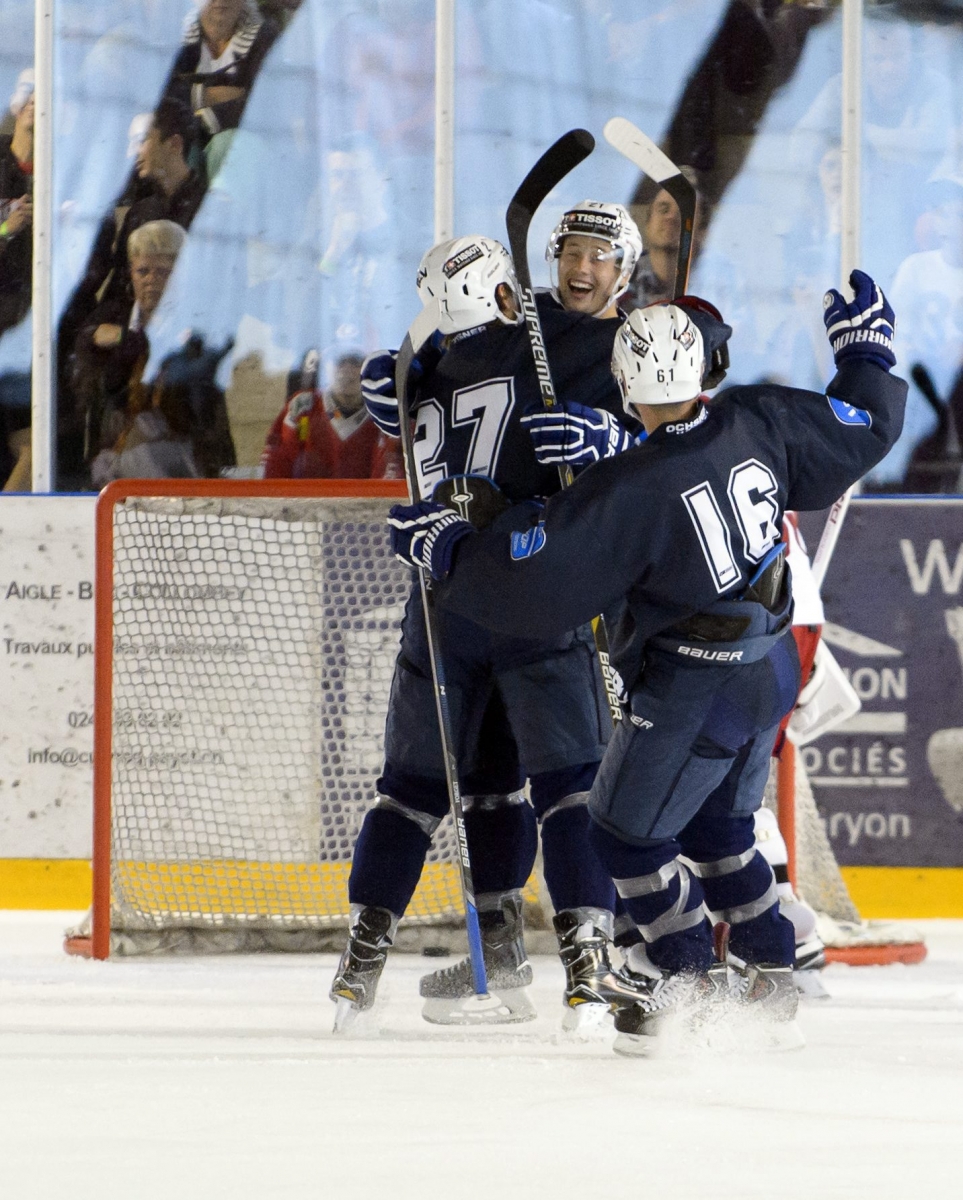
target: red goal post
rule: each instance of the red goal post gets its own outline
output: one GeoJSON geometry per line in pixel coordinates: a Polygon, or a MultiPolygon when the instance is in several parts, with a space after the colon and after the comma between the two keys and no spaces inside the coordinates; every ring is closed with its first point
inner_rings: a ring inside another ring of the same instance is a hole
{"type": "MultiPolygon", "coordinates": [[[[383,515],[390,503],[407,498],[406,485],[400,481],[298,481],[124,480],[109,485],[98,498],[96,521],[95,658],[93,900],[89,932],[67,940],[70,951],[104,959],[110,954],[112,897],[116,900],[115,796],[115,654],[116,615],[115,575],[118,570],[118,538],[130,536],[119,531],[117,516],[119,509],[139,501],[149,504],[170,501],[182,512],[193,502],[202,510],[236,502],[247,512],[263,503],[269,511],[272,505],[289,510],[294,506],[325,504],[333,510],[348,502],[357,521],[356,507],[367,504],[375,521],[383,524],[383,515]]],[[[401,564],[393,563],[396,595],[406,588],[407,573],[401,564]]],[[[373,716],[383,723],[383,710],[373,716]]],[[[191,865],[182,861],[180,865],[189,871],[191,865]]]]}

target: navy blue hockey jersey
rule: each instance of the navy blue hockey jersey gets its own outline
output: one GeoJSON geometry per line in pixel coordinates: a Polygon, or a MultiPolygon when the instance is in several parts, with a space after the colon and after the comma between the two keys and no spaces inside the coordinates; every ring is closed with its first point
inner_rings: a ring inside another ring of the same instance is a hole
{"type": "MultiPolygon", "coordinates": [[[[469,474],[488,476],[512,502],[554,494],[559,488],[558,469],[538,464],[530,436],[518,420],[526,408],[542,403],[528,336],[523,326],[491,325],[455,341],[419,384],[414,400],[414,450],[422,495],[428,497],[439,483],[452,475],[469,474]]],[[[617,319],[599,319],[563,309],[549,293],[540,293],[537,298],[547,352],[558,399],[609,410],[630,428],[610,366],[614,339],[621,322],[617,319]]]]}
{"type": "Polygon", "coordinates": [[[686,423],[663,425],[635,449],[592,466],[544,507],[518,506],[502,514],[487,531],[465,539],[458,547],[453,574],[436,588],[440,604],[491,628],[524,636],[549,637],[605,613],[613,661],[630,687],[639,674],[645,640],[685,618],[708,610],[717,600],[738,598],[780,537],[784,510],[816,510],[826,507],[884,456],[900,434],[907,383],[862,360],[841,366],[825,395],[770,384],[728,389],[686,423]]]}

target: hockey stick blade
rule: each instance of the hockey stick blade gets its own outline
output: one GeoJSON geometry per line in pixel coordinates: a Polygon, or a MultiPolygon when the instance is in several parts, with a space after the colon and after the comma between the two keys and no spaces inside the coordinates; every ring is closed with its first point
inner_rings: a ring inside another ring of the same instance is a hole
{"type": "Polygon", "coordinates": [[[591,154],[595,146],[595,139],[586,129],[573,129],[565,134],[544,152],[520,184],[508,206],[506,220],[510,247],[520,287],[531,290],[531,283],[527,255],[527,237],[532,218],[542,202],[566,175],[591,154]]]}
{"type": "Polygon", "coordinates": [[[681,220],[680,242],[677,260],[675,296],[684,295],[687,289],[692,257],[696,202],[696,193],[694,187],[667,155],[645,134],[624,117],[615,117],[606,122],[603,133],[610,145],[633,163],[645,174],[671,195],[679,208],[681,220]]]}

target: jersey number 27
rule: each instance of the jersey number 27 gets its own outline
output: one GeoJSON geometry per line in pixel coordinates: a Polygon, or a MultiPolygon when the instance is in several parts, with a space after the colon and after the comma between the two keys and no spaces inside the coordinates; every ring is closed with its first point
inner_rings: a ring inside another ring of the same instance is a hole
{"type": "Polygon", "coordinates": [[[458,389],[452,394],[450,420],[451,430],[463,429],[471,432],[466,451],[463,438],[457,439],[457,446],[446,434],[445,410],[435,398],[420,403],[415,416],[414,452],[421,493],[427,497],[440,482],[454,474],[475,474],[494,478],[503,437],[514,402],[513,378],[506,377],[489,380],[474,386],[458,389]]]}

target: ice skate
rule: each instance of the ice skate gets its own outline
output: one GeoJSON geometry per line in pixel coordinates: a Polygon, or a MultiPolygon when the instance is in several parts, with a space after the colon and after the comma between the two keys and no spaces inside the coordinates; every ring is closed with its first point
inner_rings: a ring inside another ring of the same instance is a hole
{"type": "Polygon", "coordinates": [[[478,912],[489,997],[482,999],[475,994],[470,961],[467,957],[450,967],[440,969],[421,978],[419,990],[424,1000],[422,1015],[430,1023],[448,1025],[493,1023],[517,1023],[535,1019],[536,1013],[526,989],[534,977],[524,949],[521,900],[517,893],[501,896],[498,909],[478,912]]]}
{"type": "Polygon", "coordinates": [[[805,1039],[796,1020],[799,998],[791,966],[764,964],[747,964],[730,957],[730,994],[738,1014],[758,1018],[767,1049],[788,1050],[803,1048],[805,1039]]]}
{"type": "Polygon", "coordinates": [[[648,996],[649,981],[642,972],[636,973],[630,968],[616,969],[610,959],[609,950],[612,915],[600,909],[586,907],[562,911],[556,915],[553,922],[559,943],[559,954],[566,973],[566,985],[563,997],[563,1029],[569,1032],[586,1033],[609,1026],[608,1016],[618,1008],[628,1006],[648,996]]]}
{"type": "Polygon", "coordinates": [[[360,1013],[369,1010],[374,1004],[378,983],[386,961],[387,951],[393,943],[393,937],[397,922],[395,916],[387,909],[369,906],[361,908],[352,914],[349,937],[330,990],[330,997],[337,1005],[333,1032],[342,1032],[351,1026],[360,1013]]]}
{"type": "Polygon", "coordinates": [[[612,1048],[619,1054],[638,1057],[662,1053],[665,1048],[664,1038],[669,1023],[693,994],[693,988],[698,985],[691,975],[663,972],[659,979],[638,980],[638,995],[632,1004],[616,1008],[614,1015],[616,1035],[612,1048]]]}

